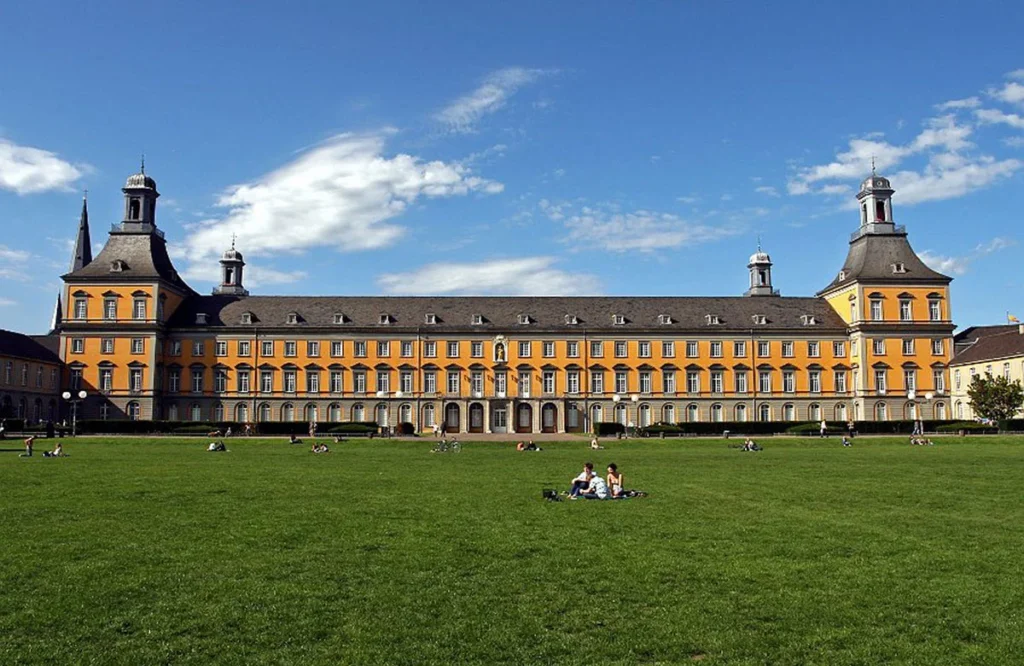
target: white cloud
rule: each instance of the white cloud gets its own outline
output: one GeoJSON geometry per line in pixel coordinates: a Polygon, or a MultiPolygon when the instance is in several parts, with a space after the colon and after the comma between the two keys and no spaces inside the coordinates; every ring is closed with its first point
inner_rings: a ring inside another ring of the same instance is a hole
{"type": "Polygon", "coordinates": [[[1001,237],[997,237],[986,243],[980,243],[968,254],[960,256],[949,256],[938,254],[930,250],[926,250],[919,253],[921,260],[932,269],[948,275],[961,275],[965,274],[973,262],[985,256],[1012,246],[1016,244],[1014,240],[1001,237]]]}
{"type": "Polygon", "coordinates": [[[1024,80],[1024,69],[1017,69],[1006,74],[1007,78],[1019,80],[1024,80]]]}
{"type": "MultiPolygon", "coordinates": [[[[308,274],[303,271],[280,271],[269,267],[257,265],[247,265],[244,274],[244,284],[247,289],[273,284],[282,284],[293,283],[306,278],[308,274]]],[[[211,261],[188,265],[182,274],[185,279],[190,281],[216,284],[220,283],[220,265],[211,261]]]]}
{"type": "Polygon", "coordinates": [[[395,294],[528,295],[541,296],[566,295],[592,295],[600,292],[599,282],[594,275],[571,273],[555,268],[556,258],[542,256],[469,263],[456,263],[448,262],[431,264],[410,272],[385,274],[378,277],[377,282],[386,293],[395,294]]]}
{"type": "Polygon", "coordinates": [[[780,196],[777,190],[774,186],[760,186],[755,188],[755,192],[768,196],[773,197],[778,197],[780,196]]]}
{"type": "Polygon", "coordinates": [[[973,109],[978,107],[982,104],[980,100],[977,96],[973,96],[963,99],[951,100],[935,105],[935,108],[940,111],[967,109],[973,109]]]}
{"type": "Polygon", "coordinates": [[[31,253],[27,251],[14,249],[6,245],[0,244],[0,280],[10,280],[22,282],[27,282],[31,281],[31,276],[27,269],[27,264],[32,255],[31,253]]]}
{"type": "Polygon", "coordinates": [[[504,185],[474,175],[466,165],[438,161],[426,162],[408,154],[383,155],[386,133],[338,135],[299,155],[295,160],[253,182],[230,187],[220,198],[216,205],[227,210],[224,216],[195,223],[177,254],[194,263],[206,262],[213,266],[222,251],[230,245],[232,234],[238,234],[238,248],[248,256],[299,252],[316,247],[332,247],[342,252],[376,249],[393,245],[406,229],[391,221],[419,199],[461,196],[474,192],[490,194],[502,191],[504,185]]]}
{"type": "Polygon", "coordinates": [[[487,76],[479,87],[456,100],[435,114],[434,118],[452,132],[465,133],[474,131],[477,123],[484,116],[495,112],[504,107],[511,96],[520,88],[535,81],[542,76],[553,72],[553,70],[535,69],[528,69],[520,67],[511,67],[496,71],[487,76]]]}
{"type": "Polygon", "coordinates": [[[612,209],[583,207],[577,212],[568,211],[566,205],[558,208],[554,215],[542,206],[551,220],[563,222],[569,235],[564,239],[575,247],[590,247],[615,252],[626,252],[630,251],[651,252],[662,249],[670,249],[717,240],[738,233],[738,229],[727,227],[717,227],[684,219],[674,214],[640,210],[624,213],[612,209]]]}
{"type": "MultiPolygon", "coordinates": [[[[997,161],[990,157],[984,156],[973,161],[966,161],[958,165],[948,168],[928,166],[921,173],[910,171],[902,171],[892,175],[892,181],[899,191],[896,196],[900,203],[910,205],[927,201],[942,200],[959,197],[990,185],[996,181],[1011,176],[1024,165],[1022,161],[1014,159],[997,161]]],[[[944,156],[938,156],[941,161],[944,156]]]]}
{"type": "Polygon", "coordinates": [[[693,204],[699,202],[699,197],[693,196],[681,196],[677,197],[677,201],[687,204],[693,204]]]}
{"type": "Polygon", "coordinates": [[[979,109],[974,112],[978,120],[983,124],[1004,124],[1017,129],[1024,129],[1024,117],[1014,113],[1007,113],[994,109],[979,109]]]}
{"type": "Polygon", "coordinates": [[[31,257],[31,253],[21,250],[16,250],[0,243],[0,261],[9,262],[16,262],[21,263],[26,261],[31,257]]]}
{"type": "Polygon", "coordinates": [[[7,307],[17,305],[17,302],[8,298],[0,297],[0,307],[7,307]]]}
{"type": "Polygon", "coordinates": [[[1001,88],[997,89],[989,89],[988,94],[994,98],[1009,104],[1020,104],[1024,103],[1024,85],[1015,81],[1010,81],[1001,88]]]}
{"type": "Polygon", "coordinates": [[[78,180],[88,168],[83,165],[74,165],[60,158],[53,152],[33,147],[19,145],[4,139],[0,139],[0,189],[10,190],[20,195],[37,193],[54,190],[69,190],[71,184],[78,180]]]}
{"type": "Polygon", "coordinates": [[[1017,136],[1013,137],[1008,137],[1001,140],[1006,146],[1015,148],[1019,148],[1024,147],[1024,136],[1017,136]]]}

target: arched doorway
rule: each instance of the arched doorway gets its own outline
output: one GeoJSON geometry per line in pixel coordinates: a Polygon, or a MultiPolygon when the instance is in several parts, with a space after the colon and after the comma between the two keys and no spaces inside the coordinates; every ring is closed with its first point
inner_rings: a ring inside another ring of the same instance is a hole
{"type": "Polygon", "coordinates": [[[583,416],[576,402],[569,402],[566,407],[565,414],[565,432],[583,432],[583,416]]]}
{"type": "Polygon", "coordinates": [[[446,405],[444,413],[445,415],[445,422],[444,426],[445,432],[452,433],[458,433],[460,428],[460,410],[458,404],[454,403],[450,403],[446,405]]]}
{"type": "Polygon", "coordinates": [[[747,422],[747,412],[745,404],[737,404],[735,408],[735,421],[740,422],[747,422]]]}
{"type": "Polygon", "coordinates": [[[526,403],[520,403],[516,409],[516,418],[515,431],[518,433],[528,433],[532,432],[532,406],[526,403]]]}
{"type": "Polygon", "coordinates": [[[638,416],[638,427],[643,428],[650,426],[652,422],[651,411],[650,405],[646,404],[639,405],[638,416]]]}
{"type": "Polygon", "coordinates": [[[509,431],[508,426],[508,406],[506,402],[501,401],[492,403],[492,410],[490,426],[491,432],[496,433],[506,433],[509,431]]]}
{"type": "Polygon", "coordinates": [[[557,407],[552,403],[546,403],[542,408],[542,422],[541,424],[543,433],[553,433],[557,431],[557,407]]]}
{"type": "Polygon", "coordinates": [[[469,425],[468,429],[470,433],[484,433],[484,408],[482,404],[478,403],[472,403],[469,408],[469,425]]]}

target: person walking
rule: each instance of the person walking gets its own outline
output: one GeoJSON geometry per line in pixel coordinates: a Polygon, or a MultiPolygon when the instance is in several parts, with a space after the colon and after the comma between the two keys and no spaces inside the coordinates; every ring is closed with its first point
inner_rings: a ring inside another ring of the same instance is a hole
{"type": "Polygon", "coordinates": [[[823,418],[820,423],[820,437],[824,439],[827,435],[827,423],[823,418]]]}
{"type": "Polygon", "coordinates": [[[24,442],[26,450],[25,453],[20,455],[20,457],[32,457],[33,453],[33,445],[35,437],[34,435],[25,439],[24,442]]]}

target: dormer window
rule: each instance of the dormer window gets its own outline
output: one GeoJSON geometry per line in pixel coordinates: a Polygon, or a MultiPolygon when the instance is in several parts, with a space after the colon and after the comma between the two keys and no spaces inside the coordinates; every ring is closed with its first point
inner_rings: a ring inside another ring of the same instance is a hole
{"type": "Polygon", "coordinates": [[[392,321],[392,317],[388,314],[381,314],[379,317],[379,325],[389,325],[392,321]]]}
{"type": "Polygon", "coordinates": [[[842,281],[846,279],[846,272],[844,271],[840,271],[838,275],[838,281],[842,281]]]}
{"type": "Polygon", "coordinates": [[[252,324],[253,318],[252,313],[248,312],[244,312],[241,317],[241,323],[247,325],[252,324]]]}
{"type": "Polygon", "coordinates": [[[613,316],[613,325],[625,325],[625,316],[617,314],[613,316]]]}
{"type": "Polygon", "coordinates": [[[436,314],[430,313],[425,314],[425,324],[432,325],[437,324],[437,318],[436,314]]]}
{"type": "Polygon", "coordinates": [[[660,314],[659,317],[659,323],[663,325],[669,325],[673,323],[672,316],[665,314],[660,314]]]}
{"type": "Polygon", "coordinates": [[[720,320],[719,315],[715,314],[707,314],[706,317],[706,321],[708,325],[718,325],[721,323],[720,320]]]}
{"type": "Polygon", "coordinates": [[[472,317],[472,325],[481,325],[485,322],[482,314],[474,314],[472,317]]]}
{"type": "Polygon", "coordinates": [[[804,326],[810,326],[817,325],[817,321],[815,316],[806,314],[801,316],[802,321],[804,326]]]}
{"type": "Polygon", "coordinates": [[[752,316],[752,320],[755,325],[765,325],[767,322],[766,315],[760,314],[756,314],[752,316]]]}
{"type": "Polygon", "coordinates": [[[341,313],[335,313],[333,316],[333,324],[344,324],[346,320],[346,316],[341,313]]]}
{"type": "Polygon", "coordinates": [[[110,272],[123,272],[127,267],[126,263],[122,260],[115,260],[111,262],[110,268],[110,272]]]}
{"type": "Polygon", "coordinates": [[[531,323],[531,317],[527,314],[518,314],[518,323],[521,325],[527,325],[531,323]]]}
{"type": "Polygon", "coordinates": [[[565,323],[568,325],[578,325],[579,321],[577,316],[572,314],[565,314],[565,323]]]}
{"type": "Polygon", "coordinates": [[[198,325],[203,325],[207,324],[207,317],[206,313],[196,313],[196,319],[195,323],[198,325]]]}
{"type": "Polygon", "coordinates": [[[906,268],[904,263],[899,262],[891,264],[892,273],[897,274],[901,274],[906,273],[906,268]]]}
{"type": "Polygon", "coordinates": [[[287,314],[286,319],[286,323],[293,325],[298,323],[298,313],[292,312],[287,314]]]}

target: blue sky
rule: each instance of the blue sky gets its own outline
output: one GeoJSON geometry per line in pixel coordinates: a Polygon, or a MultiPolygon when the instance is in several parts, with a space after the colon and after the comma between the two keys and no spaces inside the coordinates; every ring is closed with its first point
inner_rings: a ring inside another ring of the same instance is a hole
{"type": "Polygon", "coordinates": [[[854,6],[847,3],[548,2],[486,3],[253,3],[244,13],[229,3],[159,3],[91,6],[60,2],[6,5],[0,23],[0,235],[0,326],[32,333],[46,329],[86,187],[95,245],[123,212],[120,188],[143,152],[162,193],[156,218],[172,246],[178,267],[196,290],[207,294],[232,233],[248,261],[247,285],[257,294],[622,294],[735,295],[746,289],[746,260],[760,238],[775,262],[775,284],[785,295],[812,295],[838,272],[858,221],[853,196],[873,157],[896,188],[895,217],[931,265],[954,276],[953,313],[959,326],[1003,321],[1007,310],[1024,316],[1019,258],[1024,200],[1024,4],[912,2],[854,6]]]}

